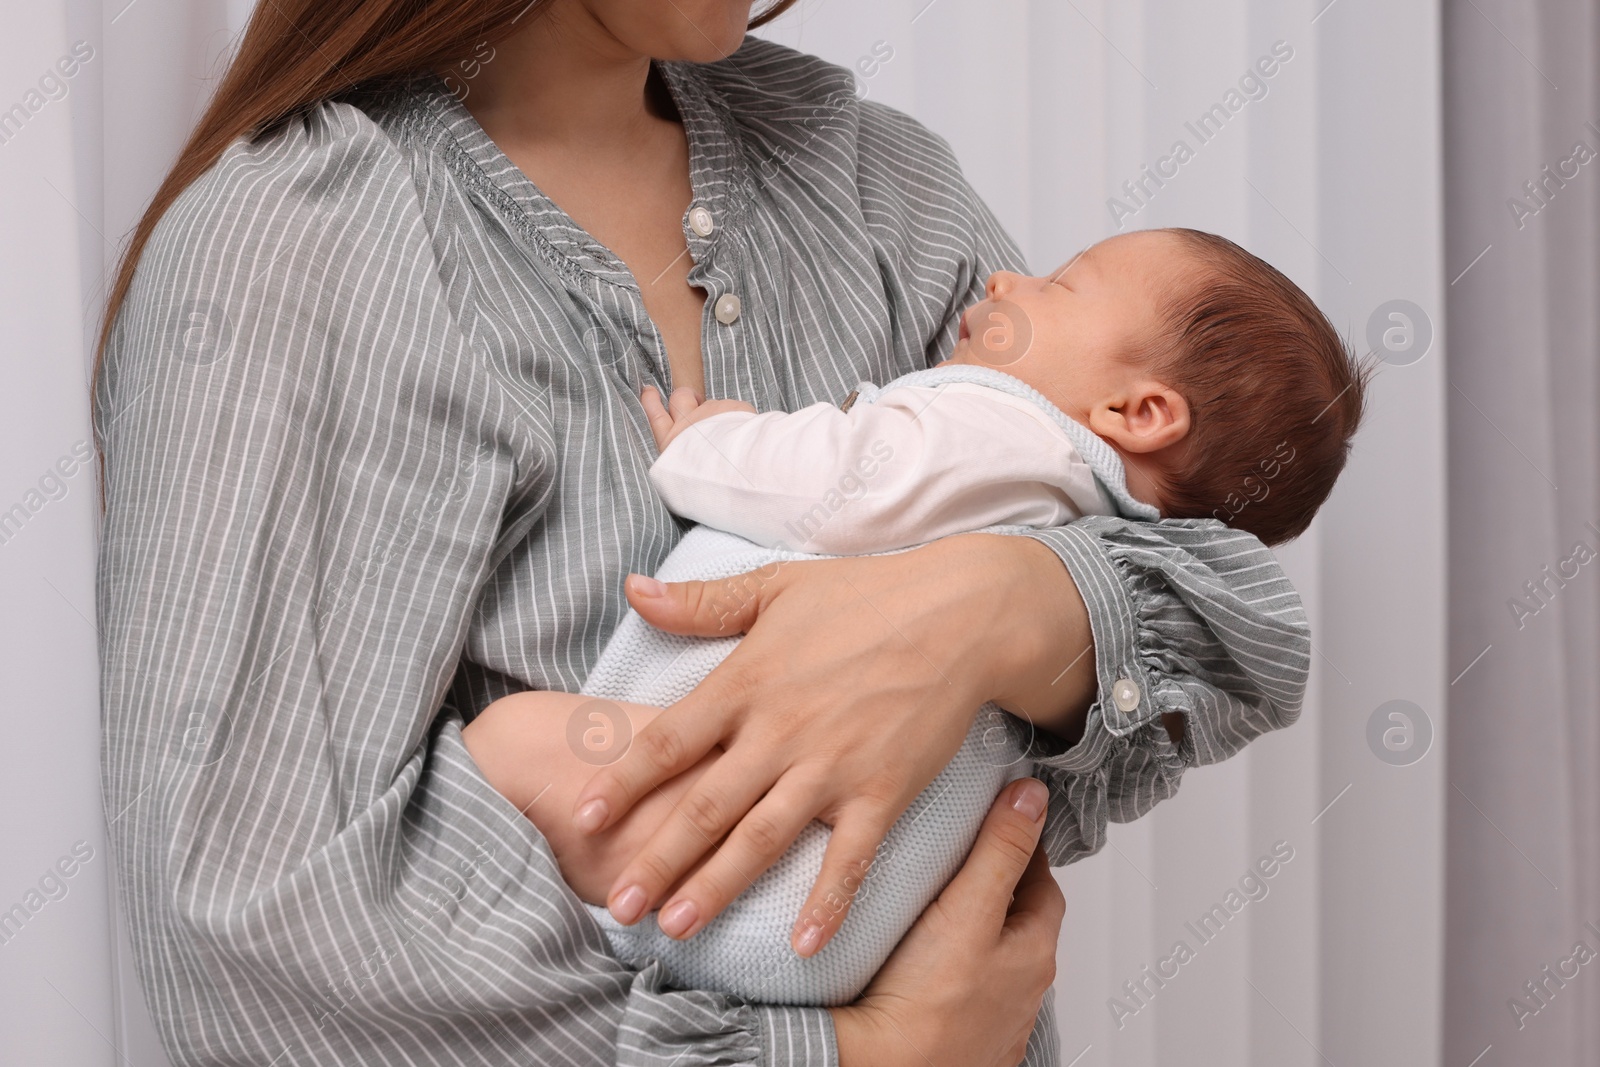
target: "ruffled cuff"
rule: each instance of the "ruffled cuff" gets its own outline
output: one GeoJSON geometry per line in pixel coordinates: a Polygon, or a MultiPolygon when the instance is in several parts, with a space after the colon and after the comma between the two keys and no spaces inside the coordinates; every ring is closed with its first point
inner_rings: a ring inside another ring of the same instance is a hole
{"type": "Polygon", "coordinates": [[[747,1008],[754,1016],[756,1037],[762,1059],[758,1062],[770,1067],[838,1067],[836,1037],[831,1014],[825,1009],[752,1005],[747,1008]]]}
{"type": "Polygon", "coordinates": [[[1030,754],[1053,794],[1044,839],[1053,863],[1061,865],[1097,851],[1104,843],[1107,821],[1133,821],[1176,791],[1186,766],[1225,759],[1262,732],[1288,725],[1298,717],[1309,670],[1309,632],[1300,602],[1273,554],[1254,537],[1210,520],[1170,520],[1151,524],[1097,515],[1064,527],[1026,532],[1053,549],[1068,569],[1086,605],[1095,647],[1097,694],[1088,711],[1082,738],[1069,747],[1050,734],[1030,738],[1030,754]],[[1183,717],[1182,744],[1174,744],[1161,720],[1168,713],[1183,717]]]}
{"type": "Polygon", "coordinates": [[[835,1067],[839,1064],[832,1018],[827,1009],[780,1007],[751,1004],[738,998],[712,992],[669,989],[669,974],[659,961],[652,961],[635,975],[617,1039],[618,1067],[835,1067]]]}

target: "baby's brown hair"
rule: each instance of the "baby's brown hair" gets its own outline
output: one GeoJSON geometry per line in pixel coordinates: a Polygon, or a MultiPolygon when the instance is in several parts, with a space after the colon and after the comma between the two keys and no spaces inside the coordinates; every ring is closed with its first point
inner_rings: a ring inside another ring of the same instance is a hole
{"type": "Polygon", "coordinates": [[[1274,267],[1225,238],[1192,229],[1170,229],[1198,264],[1168,302],[1165,334],[1172,339],[1170,350],[1158,357],[1156,370],[1189,404],[1192,428],[1160,475],[1163,516],[1178,518],[1216,518],[1251,533],[1272,546],[1302,534],[1328,496],[1346,461],[1352,438],[1362,418],[1373,364],[1356,360],[1323,313],[1305,293],[1274,267]]]}

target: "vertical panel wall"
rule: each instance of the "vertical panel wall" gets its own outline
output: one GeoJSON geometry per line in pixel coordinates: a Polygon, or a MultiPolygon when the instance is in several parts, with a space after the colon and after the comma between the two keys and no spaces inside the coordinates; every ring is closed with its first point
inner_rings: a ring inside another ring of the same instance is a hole
{"type": "Polygon", "coordinates": [[[1466,263],[1443,265],[1439,11],[1433,3],[1341,0],[1316,21],[1320,68],[1316,133],[1323,194],[1317,205],[1318,242],[1326,258],[1320,297],[1338,323],[1387,360],[1371,394],[1369,418],[1335,502],[1322,525],[1322,719],[1320,760],[1326,799],[1350,790],[1319,822],[1323,844],[1322,1048],[1333,1063],[1415,1064],[1440,1062],[1446,703],[1451,681],[1472,665],[1445,658],[1445,379],[1444,290],[1466,263]]]}
{"type": "Polygon", "coordinates": [[[0,112],[0,246],[0,337],[4,337],[4,387],[0,387],[0,604],[0,730],[0,1013],[0,1063],[113,1064],[116,1054],[105,1038],[113,1033],[107,890],[108,867],[98,792],[98,717],[93,572],[96,496],[85,388],[84,341],[102,256],[96,121],[107,48],[97,26],[68,12],[66,3],[8,4],[5,33],[0,35],[0,112]]]}
{"type": "Polygon", "coordinates": [[[0,334],[7,339],[0,407],[0,597],[10,609],[0,624],[0,709],[6,741],[0,753],[0,1062],[161,1066],[166,1063],[138,990],[115,906],[98,781],[99,722],[93,565],[98,506],[88,416],[87,385],[94,340],[114,253],[187,133],[230,38],[222,0],[43,2],[10,5],[0,45],[0,110],[19,103],[27,117],[11,112],[0,139],[0,244],[0,334]]]}

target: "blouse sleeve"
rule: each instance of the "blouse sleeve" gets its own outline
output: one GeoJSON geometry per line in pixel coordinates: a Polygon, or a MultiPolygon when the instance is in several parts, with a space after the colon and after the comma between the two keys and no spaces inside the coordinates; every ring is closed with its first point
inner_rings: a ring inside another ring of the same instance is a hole
{"type": "Polygon", "coordinates": [[[1031,755],[1053,794],[1043,840],[1057,866],[1093,853],[1104,844],[1107,821],[1131,822],[1174,793],[1186,766],[1221,762],[1263,733],[1292,724],[1299,717],[1310,668],[1310,630],[1301,601],[1272,552],[1251,534],[1227,528],[1215,520],[1164,520],[1155,524],[1095,515],[1063,527],[1029,533],[1055,550],[1067,567],[1089,611],[1098,682],[1081,739],[1069,747],[1046,733],[1031,738],[1031,755]],[[1161,719],[1166,713],[1182,716],[1182,742],[1174,745],[1161,719]]]}
{"type": "MultiPolygon", "coordinates": [[[[1093,515],[1059,527],[1027,533],[1058,553],[1084,598],[1094,640],[1098,690],[1081,740],[1067,748],[1048,734],[1031,738],[1032,752],[1053,795],[1044,840],[1057,866],[1093,853],[1103,845],[1107,820],[1131,821],[1174,793],[1187,765],[1225,760],[1256,736],[1297,720],[1307,684],[1310,658],[1309,626],[1300,600],[1274,555],[1255,537],[1212,520],[1169,520],[1151,523],[1093,515]],[[1186,729],[1181,745],[1173,745],[1160,719],[1165,712],[1181,715],[1186,729]]],[[[882,104],[863,103],[858,167],[862,198],[907,350],[922,352],[929,364],[946,358],[955,343],[959,312],[982,297],[989,273],[1000,269],[1027,271],[1021,252],[964,177],[948,145],[913,119],[882,104]]]]}
{"type": "Polygon", "coordinates": [[[329,104],[256,144],[238,144],[166,214],[140,264],[98,383],[97,433],[104,449],[107,505],[99,556],[104,801],[140,974],[163,1039],[177,1062],[219,1064],[631,1065],[833,1064],[837,1058],[826,1011],[748,1006],[716,994],[668,990],[658,968],[633,973],[614,960],[535,828],[484,780],[461,742],[462,717],[445,701],[482,586],[544,507],[550,458],[536,399],[513,391],[462,336],[409,168],[380,129],[353,108],[329,104]]]}
{"type": "Polygon", "coordinates": [[[998,269],[1026,273],[1029,268],[1018,246],[964,176],[947,142],[916,120],[890,106],[866,100],[861,103],[857,167],[862,208],[893,307],[901,346],[916,353],[920,366],[931,366],[949,357],[958,337],[960,313],[984,297],[988,277],[998,269]]]}

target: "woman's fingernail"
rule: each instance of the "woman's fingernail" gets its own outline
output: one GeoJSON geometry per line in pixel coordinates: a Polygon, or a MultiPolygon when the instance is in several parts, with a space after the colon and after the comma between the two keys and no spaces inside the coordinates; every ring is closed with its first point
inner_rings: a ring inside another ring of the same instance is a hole
{"type": "Polygon", "coordinates": [[[817,952],[820,944],[822,933],[822,927],[814,921],[808,921],[796,941],[795,947],[797,954],[803,958],[809,958],[817,952]]]}
{"type": "Polygon", "coordinates": [[[610,910],[614,918],[624,925],[631,925],[639,920],[645,911],[646,897],[644,890],[636,885],[630,885],[615,896],[610,905],[610,910]]]}
{"type": "Polygon", "coordinates": [[[582,833],[592,833],[599,829],[605,822],[609,810],[607,802],[603,799],[594,799],[582,805],[575,814],[574,822],[578,830],[582,833]]]}
{"type": "Polygon", "coordinates": [[[665,595],[667,588],[665,584],[654,578],[642,575],[632,575],[629,580],[636,595],[653,598],[665,595]]]}
{"type": "Polygon", "coordinates": [[[696,922],[699,912],[693,901],[683,900],[671,904],[662,910],[657,920],[659,928],[670,937],[677,939],[685,937],[696,922]]]}
{"type": "Polygon", "coordinates": [[[1042,783],[1035,780],[1025,783],[1014,798],[1013,807],[1031,821],[1038,821],[1045,811],[1048,799],[1048,792],[1042,783]]]}

